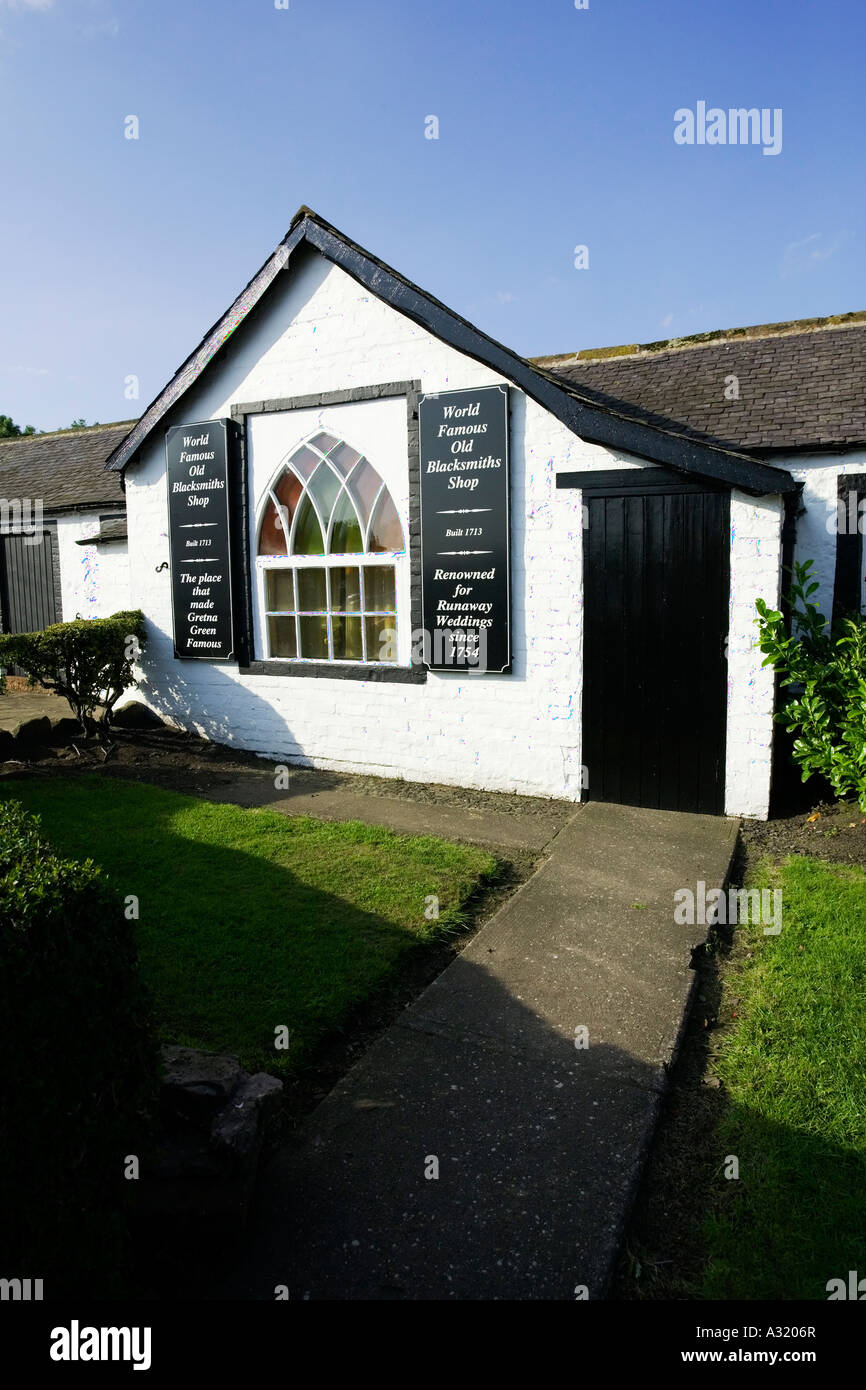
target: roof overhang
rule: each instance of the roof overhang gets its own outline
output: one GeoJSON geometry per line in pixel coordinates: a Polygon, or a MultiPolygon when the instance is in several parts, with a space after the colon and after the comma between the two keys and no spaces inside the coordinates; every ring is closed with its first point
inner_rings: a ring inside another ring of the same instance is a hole
{"type": "Polygon", "coordinates": [[[627,404],[620,408],[599,405],[509,350],[370,254],[307,208],[299,209],[285,238],[144,413],[119,446],[109,455],[106,468],[122,473],[166,416],[217,357],[281,274],[289,272],[300,246],[311,247],[401,314],[466,356],[480,362],[522,390],[580,438],[691,474],[697,474],[756,495],[792,492],[797,485],[786,471],[676,432],[658,428],[630,415],[627,404]]]}

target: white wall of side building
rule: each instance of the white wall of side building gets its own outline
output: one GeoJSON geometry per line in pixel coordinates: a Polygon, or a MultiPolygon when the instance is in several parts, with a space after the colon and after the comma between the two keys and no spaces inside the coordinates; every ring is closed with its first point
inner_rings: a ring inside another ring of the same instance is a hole
{"type": "MultiPolygon", "coordinates": [[[[798,517],[794,555],[796,562],[814,561],[812,576],[820,585],[811,600],[827,618],[831,617],[833,606],[836,554],[838,477],[853,473],[866,473],[866,450],[858,449],[842,453],[826,454],[794,455],[773,460],[781,467],[786,468],[797,481],[804,483],[801,498],[802,514],[798,517]]],[[[859,522],[861,527],[865,524],[861,515],[859,522]]]]}
{"type": "Polygon", "coordinates": [[[77,541],[97,535],[99,528],[99,514],[78,512],[57,518],[57,547],[60,570],[63,621],[70,621],[78,617],[105,617],[129,607],[130,589],[128,547],[126,541],[112,541],[107,543],[79,545],[77,541]]]}

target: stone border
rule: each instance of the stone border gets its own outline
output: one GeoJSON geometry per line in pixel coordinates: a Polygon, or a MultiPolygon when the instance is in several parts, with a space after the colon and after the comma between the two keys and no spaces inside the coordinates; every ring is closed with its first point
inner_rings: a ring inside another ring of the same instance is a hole
{"type": "Polygon", "coordinates": [[[42,746],[62,746],[76,739],[83,740],[85,735],[77,719],[71,714],[62,716],[35,715],[20,721],[12,730],[0,728],[0,761],[20,760],[16,756],[42,746]]]}

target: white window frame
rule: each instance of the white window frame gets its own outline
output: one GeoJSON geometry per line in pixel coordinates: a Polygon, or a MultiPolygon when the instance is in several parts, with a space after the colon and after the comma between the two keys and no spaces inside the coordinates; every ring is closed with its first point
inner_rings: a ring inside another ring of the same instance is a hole
{"type": "MultiPolygon", "coordinates": [[[[252,540],[256,585],[256,618],[255,645],[258,659],[286,664],[366,667],[392,670],[410,667],[411,624],[408,620],[409,558],[407,517],[399,517],[405,546],[403,552],[373,552],[329,553],[328,549],[334,525],[334,506],[326,532],[316,498],[309,490],[309,478],[302,482],[302,491],[292,519],[287,548],[292,550],[303,497],[308,496],[325,542],[325,554],[318,555],[259,556],[257,552],[261,528],[267,508],[272,503],[284,518],[285,506],[279,502],[274,490],[294,457],[306,446],[327,461],[326,457],[313,442],[321,433],[327,433],[354,450],[374,468],[372,461],[348,440],[322,424],[295,444],[278,465],[257,503],[252,540]],[[270,570],[300,570],[306,568],[326,572],[326,609],[315,611],[315,616],[327,616],[328,658],[303,656],[289,657],[271,655],[268,617],[276,616],[294,617],[296,626],[296,649],[301,653],[300,618],[306,614],[299,610],[297,572],[294,577],[295,612],[282,614],[266,607],[266,573],[270,570]],[[363,605],[364,570],[384,566],[394,569],[396,614],[367,610],[363,605]],[[331,610],[331,570],[350,567],[361,570],[362,603],[359,611],[331,610]],[[366,616],[393,616],[396,626],[396,661],[371,660],[367,651],[366,616]],[[360,660],[334,656],[332,617],[344,615],[360,618],[364,657],[360,660]]],[[[383,492],[396,502],[380,473],[380,486],[370,507],[363,542],[368,545],[373,518],[383,492]]],[[[345,480],[331,464],[327,462],[342,491],[345,480]]]]}

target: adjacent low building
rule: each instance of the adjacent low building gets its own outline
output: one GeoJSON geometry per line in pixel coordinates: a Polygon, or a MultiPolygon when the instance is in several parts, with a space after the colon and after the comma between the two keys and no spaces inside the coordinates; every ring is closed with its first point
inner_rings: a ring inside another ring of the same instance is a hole
{"type": "Polygon", "coordinates": [[[37,631],[55,622],[109,614],[128,607],[129,593],[125,499],[119,478],[106,471],[106,460],[135,424],[134,420],[117,424],[0,440],[0,625],[5,632],[37,631]]]}

